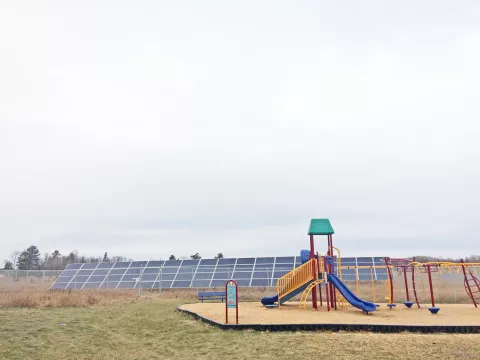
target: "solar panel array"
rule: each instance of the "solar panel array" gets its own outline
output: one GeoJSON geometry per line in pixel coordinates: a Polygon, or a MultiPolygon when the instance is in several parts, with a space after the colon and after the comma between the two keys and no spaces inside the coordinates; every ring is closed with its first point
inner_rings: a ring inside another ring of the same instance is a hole
{"type": "Polygon", "coordinates": [[[371,280],[372,275],[375,280],[387,280],[388,276],[386,268],[378,268],[373,266],[385,266],[385,262],[381,260],[386,257],[350,257],[348,258],[341,258],[342,273],[342,277],[344,281],[355,281],[358,273],[358,280],[371,280]],[[364,267],[372,267],[370,268],[362,268],[364,267]]]}
{"type": "MultiPolygon", "coordinates": [[[[59,289],[136,288],[140,283],[143,289],[189,288],[207,288],[224,287],[226,280],[235,279],[240,287],[264,287],[275,286],[277,279],[301,265],[300,257],[285,257],[228,258],[215,259],[183,260],[166,260],[136,261],[130,262],[69,264],[52,285],[52,289],[59,289]]],[[[351,267],[342,271],[344,281],[355,280],[356,274],[354,266],[380,266],[384,265],[380,257],[361,257],[357,258],[341,258],[342,267],[351,267]]],[[[371,269],[358,269],[359,280],[371,280],[371,269]]],[[[386,270],[375,268],[373,274],[376,280],[383,280],[387,278],[386,270]]]]}

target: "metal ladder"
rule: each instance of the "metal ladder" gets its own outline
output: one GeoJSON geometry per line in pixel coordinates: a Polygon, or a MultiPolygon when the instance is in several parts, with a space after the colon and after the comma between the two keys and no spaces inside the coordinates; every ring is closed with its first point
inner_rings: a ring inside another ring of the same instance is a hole
{"type": "Polygon", "coordinates": [[[465,264],[462,267],[464,275],[464,286],[467,294],[473,303],[476,308],[480,302],[480,282],[477,277],[474,276],[470,268],[465,264]]]}

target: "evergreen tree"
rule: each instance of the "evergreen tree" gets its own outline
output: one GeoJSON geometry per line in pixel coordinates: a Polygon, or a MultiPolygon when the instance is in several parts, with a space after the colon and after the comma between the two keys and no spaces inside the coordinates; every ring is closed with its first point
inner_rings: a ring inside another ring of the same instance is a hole
{"type": "Polygon", "coordinates": [[[4,266],[3,270],[14,270],[13,263],[10,261],[6,260],[4,266]]]}
{"type": "Polygon", "coordinates": [[[78,252],[75,250],[73,251],[69,254],[67,258],[68,258],[68,263],[75,263],[79,261],[77,261],[78,259],[78,252]]]}
{"type": "Polygon", "coordinates": [[[40,261],[40,253],[37,247],[33,245],[32,245],[22,252],[19,257],[18,262],[18,268],[21,270],[32,270],[39,269],[40,261]]]}
{"type": "Polygon", "coordinates": [[[174,255],[170,255],[169,260],[176,260],[176,257],[174,255]]]}

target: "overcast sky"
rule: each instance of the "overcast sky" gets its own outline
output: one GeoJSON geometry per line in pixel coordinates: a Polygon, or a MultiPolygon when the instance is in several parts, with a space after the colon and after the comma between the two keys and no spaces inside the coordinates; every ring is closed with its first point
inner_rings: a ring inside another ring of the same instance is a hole
{"type": "MultiPolygon", "coordinates": [[[[336,232],[333,243],[346,255],[405,256],[419,254],[454,256],[480,254],[480,4],[476,1],[347,1],[86,1],[2,0],[0,8],[0,261],[14,251],[35,243],[42,253],[57,249],[64,254],[74,249],[86,255],[122,255],[137,259],[154,259],[198,253],[209,258],[222,251],[227,257],[295,255],[308,246],[307,232],[310,218],[329,217],[336,232]]],[[[319,237],[316,245],[321,253],[326,247],[326,240],[319,237]]]]}

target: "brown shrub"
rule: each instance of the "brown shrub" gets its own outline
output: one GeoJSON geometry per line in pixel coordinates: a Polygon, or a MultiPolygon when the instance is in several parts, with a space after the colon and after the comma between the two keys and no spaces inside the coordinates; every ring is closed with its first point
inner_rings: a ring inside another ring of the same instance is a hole
{"type": "Polygon", "coordinates": [[[27,308],[42,307],[86,307],[98,305],[118,305],[137,301],[137,294],[133,291],[103,291],[99,290],[95,291],[54,291],[31,289],[22,289],[22,291],[10,291],[4,290],[0,295],[0,307],[23,307],[27,308]]]}

